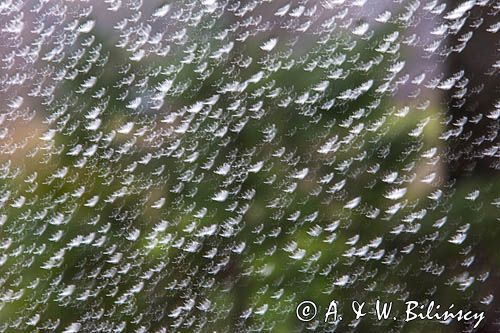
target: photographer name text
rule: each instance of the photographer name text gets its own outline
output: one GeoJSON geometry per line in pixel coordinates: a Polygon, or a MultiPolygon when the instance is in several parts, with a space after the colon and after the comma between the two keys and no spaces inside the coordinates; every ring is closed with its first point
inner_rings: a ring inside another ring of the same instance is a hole
{"type": "MultiPolygon", "coordinates": [[[[393,310],[393,302],[382,302],[378,299],[373,305],[366,302],[351,301],[350,309],[354,315],[356,321],[372,313],[377,321],[388,320],[403,320],[407,322],[418,320],[439,321],[437,322],[448,323],[454,320],[459,322],[462,321],[472,323],[476,329],[485,318],[484,312],[477,312],[455,308],[455,304],[445,307],[433,301],[422,304],[416,301],[406,301],[404,304],[404,312],[397,317],[392,314],[393,310]]],[[[318,307],[313,301],[305,300],[300,303],[296,308],[296,315],[299,320],[303,322],[308,322],[318,317],[318,307]]],[[[338,302],[332,299],[323,317],[325,322],[339,323],[342,319],[342,315],[338,312],[338,302]]]]}

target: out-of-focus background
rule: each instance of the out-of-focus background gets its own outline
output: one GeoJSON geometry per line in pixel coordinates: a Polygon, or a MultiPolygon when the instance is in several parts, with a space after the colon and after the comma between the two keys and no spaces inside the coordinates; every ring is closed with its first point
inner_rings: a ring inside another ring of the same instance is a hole
{"type": "Polygon", "coordinates": [[[498,332],[499,261],[498,252],[500,194],[498,120],[500,115],[499,58],[500,2],[491,0],[451,1],[360,0],[224,1],[158,1],[116,0],[94,1],[1,1],[0,5],[0,257],[0,330],[6,332],[291,332],[299,331],[376,332],[498,332]],[[432,301],[466,310],[486,312],[486,320],[475,330],[469,322],[403,321],[405,300],[432,301]],[[373,304],[377,299],[394,302],[396,320],[378,321],[370,315],[356,321],[348,310],[352,299],[373,304]],[[295,308],[305,298],[318,304],[318,317],[306,323],[297,320],[295,308]],[[344,318],[339,323],[323,322],[329,301],[338,299],[344,318]]]}

